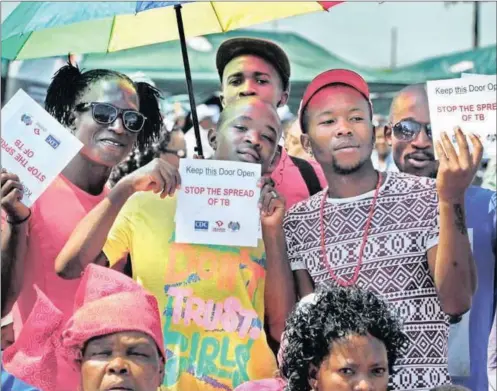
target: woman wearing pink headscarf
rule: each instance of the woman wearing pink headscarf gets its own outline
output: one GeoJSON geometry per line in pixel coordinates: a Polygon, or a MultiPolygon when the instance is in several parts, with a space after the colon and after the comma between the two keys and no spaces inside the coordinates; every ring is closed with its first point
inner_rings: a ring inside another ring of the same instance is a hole
{"type": "Polygon", "coordinates": [[[74,306],[74,314],[67,322],[63,322],[63,315],[36,285],[37,300],[16,342],[3,353],[4,368],[19,379],[44,391],[103,391],[118,390],[141,391],[156,391],[163,382],[165,358],[160,316],[156,299],[131,279],[120,273],[97,265],[89,265],[86,269],[77,290],[74,306]],[[71,365],[73,385],[71,390],[62,390],[57,383],[58,367],[57,357],[62,357],[71,365]]]}

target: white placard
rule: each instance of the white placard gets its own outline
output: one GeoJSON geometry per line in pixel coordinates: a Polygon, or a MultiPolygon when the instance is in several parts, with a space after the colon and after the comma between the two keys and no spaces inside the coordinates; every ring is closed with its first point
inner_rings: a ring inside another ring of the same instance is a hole
{"type": "Polygon", "coordinates": [[[2,130],[1,142],[2,158],[2,167],[19,176],[24,189],[24,195],[22,201],[29,208],[39,197],[56,177],[83,147],[82,143],[54,118],[49,114],[23,90],[19,90],[2,110],[1,126],[2,130]]]}
{"type": "Polygon", "coordinates": [[[457,150],[453,129],[458,126],[466,133],[474,133],[480,137],[484,146],[484,153],[495,153],[496,143],[496,124],[497,100],[496,75],[478,75],[474,76],[466,76],[459,79],[427,81],[427,91],[429,103],[430,116],[434,142],[440,139],[440,135],[444,131],[451,137],[457,150]]]}
{"type": "Polygon", "coordinates": [[[258,206],[260,191],[257,183],[261,176],[261,166],[257,164],[214,160],[192,159],[181,159],[179,168],[182,184],[178,196],[176,214],[176,243],[187,243],[255,247],[258,241],[260,216],[258,206]]]}

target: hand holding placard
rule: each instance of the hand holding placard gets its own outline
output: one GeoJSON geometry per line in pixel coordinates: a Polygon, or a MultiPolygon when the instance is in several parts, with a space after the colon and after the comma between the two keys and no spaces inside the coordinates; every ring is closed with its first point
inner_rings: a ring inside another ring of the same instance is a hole
{"type": "Polygon", "coordinates": [[[261,192],[258,205],[261,212],[261,226],[269,228],[277,228],[282,227],[285,213],[285,199],[275,190],[273,180],[267,177],[264,177],[259,180],[258,185],[261,189],[261,192]]]}
{"type": "MultiPolygon", "coordinates": [[[[9,174],[17,175],[17,181],[22,187],[22,202],[26,207],[30,207],[81,149],[83,145],[76,137],[22,90],[19,90],[14,96],[2,109],[2,135],[1,139],[2,157],[2,167],[6,169],[9,174]]],[[[8,203],[2,205],[16,214],[24,214],[11,197],[8,203]]],[[[8,178],[3,185],[2,192],[8,190],[8,178]]],[[[12,197],[19,198],[19,194],[12,193],[12,197]]]]}
{"type": "MultiPolygon", "coordinates": [[[[427,81],[427,91],[429,102],[430,116],[434,142],[441,139],[441,133],[461,126],[466,134],[471,133],[478,135],[483,142],[484,150],[488,153],[495,151],[496,133],[497,127],[496,123],[497,103],[496,95],[497,91],[496,76],[475,76],[458,79],[427,81]]],[[[457,151],[456,135],[452,136],[452,141],[457,151]]]]}
{"type": "Polygon", "coordinates": [[[7,172],[7,170],[2,168],[1,173],[1,205],[7,216],[8,221],[18,222],[23,221],[29,217],[30,213],[29,209],[22,201],[24,191],[23,190],[23,186],[18,176],[14,174],[7,172]]]}
{"type": "Polygon", "coordinates": [[[440,162],[437,177],[436,185],[440,201],[444,202],[457,203],[463,204],[466,190],[471,184],[479,167],[483,152],[483,147],[478,137],[473,134],[468,134],[473,146],[473,153],[470,152],[467,139],[459,127],[455,132],[459,152],[458,154],[448,136],[444,131],[441,136],[441,141],[436,141],[435,145],[435,149],[439,157],[440,162]]]}

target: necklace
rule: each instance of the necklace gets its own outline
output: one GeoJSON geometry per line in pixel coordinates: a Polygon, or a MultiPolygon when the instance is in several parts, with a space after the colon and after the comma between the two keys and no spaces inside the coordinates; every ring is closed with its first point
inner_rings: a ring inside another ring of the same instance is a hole
{"type": "Polygon", "coordinates": [[[342,279],[336,275],[333,269],[327,260],[325,243],[324,222],[324,207],[328,193],[328,187],[325,191],[321,201],[320,212],[321,247],[322,257],[322,261],[326,266],[331,277],[335,281],[341,286],[346,287],[354,285],[357,281],[362,263],[364,251],[373,215],[382,180],[382,174],[378,171],[378,182],[375,191],[374,196],[367,220],[364,228],[364,232],[358,260],[354,270],[354,275],[350,280],[346,279],[342,279]]]}

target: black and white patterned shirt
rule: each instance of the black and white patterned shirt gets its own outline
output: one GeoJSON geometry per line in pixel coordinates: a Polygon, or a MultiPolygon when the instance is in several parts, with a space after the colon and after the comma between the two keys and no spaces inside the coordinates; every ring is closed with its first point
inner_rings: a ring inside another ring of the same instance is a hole
{"type": "MultiPolygon", "coordinates": [[[[400,173],[389,172],[380,188],[363,256],[363,260],[356,286],[374,292],[392,304],[400,316],[410,343],[406,354],[397,361],[392,381],[393,390],[426,390],[449,382],[447,359],[448,318],[442,310],[428,265],[427,250],[438,245],[439,233],[439,218],[438,199],[434,180],[400,173]]],[[[324,206],[324,221],[326,260],[336,275],[342,279],[350,280],[353,276],[363,238],[364,230],[374,196],[374,190],[359,196],[343,199],[327,199],[324,206]]],[[[322,285],[332,286],[337,284],[330,275],[328,267],[323,263],[321,239],[320,210],[324,190],[312,197],[297,204],[288,211],[284,221],[284,226],[288,250],[288,255],[292,270],[306,269],[317,286],[322,285]]]]}

